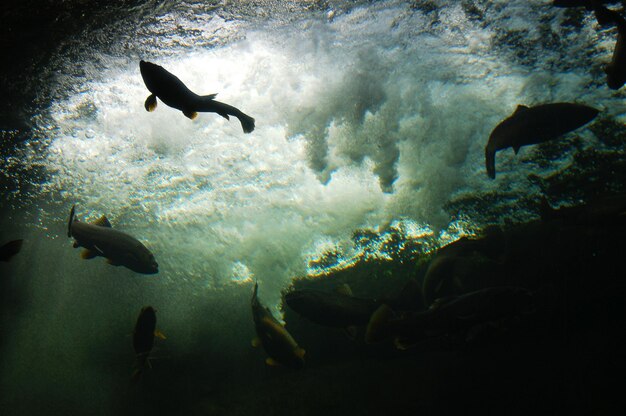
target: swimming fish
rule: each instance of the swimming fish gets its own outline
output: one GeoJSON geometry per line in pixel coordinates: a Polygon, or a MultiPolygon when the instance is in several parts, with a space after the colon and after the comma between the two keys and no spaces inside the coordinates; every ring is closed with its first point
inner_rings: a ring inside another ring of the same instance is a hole
{"type": "Polygon", "coordinates": [[[82,259],[91,259],[97,256],[106,257],[109,264],[116,266],[124,266],[138,273],[149,274],[158,273],[158,265],[152,253],[139,241],[126,233],[113,229],[107,218],[103,216],[92,224],[81,222],[75,219],[75,205],[71,210],[68,225],[68,237],[75,238],[74,248],[81,247],[86,248],[81,254],[82,259]]]}
{"type": "Polygon", "coordinates": [[[516,155],[521,146],[541,143],[555,139],[586,124],[595,118],[600,111],[586,105],[571,103],[553,103],[527,107],[519,104],[514,113],[495,127],[490,136],[485,149],[486,168],[488,176],[493,179],[496,175],[495,166],[495,152],[512,146],[516,155]]]}
{"type": "Polygon", "coordinates": [[[0,261],[6,262],[10,261],[12,257],[20,252],[23,242],[22,238],[17,240],[14,240],[7,243],[0,247],[0,261]]]}
{"type": "Polygon", "coordinates": [[[514,286],[503,286],[486,288],[458,296],[452,296],[438,299],[426,311],[409,314],[399,317],[394,317],[394,313],[388,305],[383,305],[374,312],[367,327],[365,339],[366,343],[375,343],[390,338],[395,338],[396,344],[399,348],[404,348],[428,337],[468,330],[477,325],[521,314],[530,310],[533,301],[531,292],[525,288],[514,286]]]}
{"type": "Polygon", "coordinates": [[[328,292],[316,290],[304,289],[291,291],[285,295],[285,301],[289,307],[299,314],[307,319],[320,325],[331,327],[344,328],[352,332],[354,326],[367,324],[371,315],[381,304],[373,299],[364,299],[354,297],[348,285],[343,285],[335,292],[328,292]]]}
{"type": "Polygon", "coordinates": [[[132,376],[133,379],[137,379],[149,363],[148,358],[154,346],[154,340],[155,336],[165,340],[165,336],[160,332],[156,330],[156,310],[150,306],[146,306],[141,309],[134,328],[133,335],[133,348],[136,354],[135,369],[132,376]]]}
{"type": "Polygon", "coordinates": [[[605,26],[613,24],[617,25],[618,35],[611,62],[605,66],[604,70],[607,76],[607,84],[609,88],[616,90],[622,87],[626,82],[626,20],[616,11],[610,10],[603,6],[597,1],[592,1],[594,11],[599,24],[605,26]]]}
{"type": "Polygon", "coordinates": [[[261,345],[269,356],[266,360],[267,365],[283,365],[291,368],[298,369],[303,368],[305,351],[297,343],[282,324],[276,320],[268,308],[262,306],[257,297],[258,288],[258,284],[255,283],[253,294],[251,301],[252,311],[257,337],[253,340],[252,345],[256,347],[261,345]]]}
{"type": "Polygon", "coordinates": [[[152,63],[140,60],[140,71],[145,84],[148,89],[152,94],[147,98],[144,105],[147,111],[154,111],[157,105],[157,97],[163,101],[166,105],[182,111],[185,116],[191,119],[195,118],[198,112],[214,112],[229,120],[229,115],[237,117],[241,123],[244,133],[251,133],[255,127],[255,120],[238,109],[227,104],[214,100],[217,94],[212,94],[204,96],[197,95],[193,92],[177,77],[160,66],[152,63]]]}
{"type": "Polygon", "coordinates": [[[626,220],[626,193],[599,197],[584,204],[575,206],[563,207],[556,209],[552,208],[545,197],[540,200],[540,216],[543,221],[560,220],[568,224],[585,224],[614,223],[620,220],[626,220]]]}

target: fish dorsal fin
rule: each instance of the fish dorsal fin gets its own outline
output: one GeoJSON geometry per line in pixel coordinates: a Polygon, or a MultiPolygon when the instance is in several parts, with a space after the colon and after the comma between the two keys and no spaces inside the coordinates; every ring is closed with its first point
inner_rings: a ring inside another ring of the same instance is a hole
{"type": "Polygon", "coordinates": [[[517,155],[519,151],[521,146],[519,145],[514,145],[513,148],[515,155],[517,155]]]}
{"type": "Polygon", "coordinates": [[[522,105],[518,105],[514,113],[515,114],[521,113],[522,112],[529,109],[527,108],[529,107],[522,105]]]}
{"type": "Polygon", "coordinates": [[[209,100],[213,100],[218,94],[219,93],[215,93],[207,95],[206,95],[201,98],[203,98],[209,100]]]}
{"type": "Polygon", "coordinates": [[[337,293],[342,294],[348,296],[353,296],[352,290],[351,289],[349,285],[344,283],[345,284],[343,284],[339,286],[335,289],[337,293]]]}
{"type": "Polygon", "coordinates": [[[94,225],[111,228],[112,227],[109,221],[106,217],[105,214],[95,221],[91,223],[94,225]]]}

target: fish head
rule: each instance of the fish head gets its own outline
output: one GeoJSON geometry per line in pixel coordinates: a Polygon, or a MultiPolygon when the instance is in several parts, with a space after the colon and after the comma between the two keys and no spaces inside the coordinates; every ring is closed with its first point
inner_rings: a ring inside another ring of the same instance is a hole
{"type": "Polygon", "coordinates": [[[128,253],[128,257],[125,265],[135,272],[146,274],[154,274],[158,273],[158,264],[155,259],[154,255],[145,247],[141,247],[141,249],[128,253]]]}

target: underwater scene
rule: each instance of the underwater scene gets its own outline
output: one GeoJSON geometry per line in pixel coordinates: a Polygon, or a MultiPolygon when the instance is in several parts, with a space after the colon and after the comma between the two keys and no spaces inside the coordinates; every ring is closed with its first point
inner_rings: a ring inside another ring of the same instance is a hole
{"type": "Polygon", "coordinates": [[[592,0],[239,0],[176,1],[6,0],[2,4],[0,88],[0,415],[17,415],[525,415],[621,415],[626,411],[626,66],[626,6],[622,1],[592,0]]]}

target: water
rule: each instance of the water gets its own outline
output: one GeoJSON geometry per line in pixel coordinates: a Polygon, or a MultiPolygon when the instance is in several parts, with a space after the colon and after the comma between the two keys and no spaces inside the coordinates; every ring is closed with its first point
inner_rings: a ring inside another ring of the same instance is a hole
{"type": "MultiPolygon", "coordinates": [[[[546,194],[553,203],[573,203],[603,191],[624,191],[621,177],[605,173],[624,165],[623,142],[608,143],[598,129],[583,128],[560,143],[497,153],[497,180],[488,180],[484,166],[484,146],[492,128],[519,105],[572,100],[603,109],[602,117],[614,131],[625,115],[622,93],[606,89],[601,67],[609,60],[616,35],[599,31],[591,15],[579,10],[554,9],[542,2],[431,1],[215,2],[134,2],[100,9],[87,2],[59,6],[60,18],[46,26],[34,21],[31,32],[51,30],[51,37],[13,54],[26,70],[6,69],[3,84],[18,106],[3,104],[2,241],[25,237],[24,251],[2,270],[18,294],[3,318],[2,388],[5,408],[21,413],[120,414],[119,396],[125,410],[138,411],[125,389],[132,357],[129,334],[140,307],[152,303],[168,337],[161,372],[149,382],[162,394],[167,389],[156,381],[166,376],[178,382],[169,394],[172,415],[187,408],[217,413],[228,406],[204,409],[206,397],[242,395],[241,403],[254,403],[248,385],[267,376],[258,355],[248,347],[254,332],[249,314],[250,282],[259,281],[261,299],[280,314],[280,293],[297,277],[345,269],[363,259],[395,259],[387,241],[418,244],[421,253],[477,231],[489,224],[536,219],[539,197],[546,194]],[[82,261],[66,235],[67,216],[73,203],[81,220],[107,215],[113,226],[141,239],[154,253],[161,269],[157,276],[142,276],[100,260],[82,261]],[[153,114],[142,108],[148,93],[138,72],[140,58],[161,64],[199,94],[219,93],[218,98],[256,118],[255,132],[243,135],[239,122],[207,113],[192,121],[161,103],[153,114]],[[358,244],[362,232],[375,234],[371,244],[358,244]],[[603,172],[593,164],[600,160],[611,160],[603,172]]],[[[144,391],[146,403],[155,398],[144,391]]]]}

